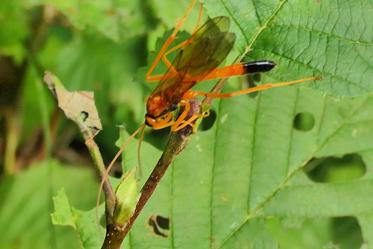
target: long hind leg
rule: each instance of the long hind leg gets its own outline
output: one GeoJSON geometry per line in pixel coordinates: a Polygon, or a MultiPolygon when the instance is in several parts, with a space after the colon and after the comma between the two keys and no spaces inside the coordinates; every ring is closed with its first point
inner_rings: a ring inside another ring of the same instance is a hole
{"type": "Polygon", "coordinates": [[[186,46],[187,45],[192,42],[193,38],[193,34],[198,30],[203,14],[203,8],[201,3],[200,5],[199,14],[196,25],[191,37],[187,40],[173,47],[169,50],[167,50],[171,44],[177,37],[176,35],[183,25],[185,21],[191,12],[197,0],[193,0],[187,9],[182,18],[178,21],[172,34],[168,38],[162,47],[149,69],[146,75],[146,80],[149,82],[156,82],[164,78],[165,74],[151,75],[160,61],[161,59],[170,71],[170,77],[174,77],[177,71],[172,64],[168,59],[167,56],[176,50],[186,46]]]}
{"type": "Polygon", "coordinates": [[[191,12],[197,0],[192,0],[186,11],[183,16],[177,23],[174,30],[165,42],[150,67],[146,75],[147,82],[148,81],[152,81],[152,74],[155,68],[171,44],[176,38],[176,35],[183,25],[185,21],[191,12]]]}
{"type": "Polygon", "coordinates": [[[202,96],[212,98],[228,98],[245,94],[262,91],[267,90],[273,88],[277,88],[285,86],[293,85],[309,81],[321,80],[321,77],[317,76],[313,76],[315,77],[310,77],[302,79],[291,81],[286,82],[270,83],[265,84],[254,87],[248,88],[242,90],[236,91],[229,93],[217,93],[211,92],[193,91],[189,91],[185,94],[185,98],[193,98],[198,96],[202,96]]]}

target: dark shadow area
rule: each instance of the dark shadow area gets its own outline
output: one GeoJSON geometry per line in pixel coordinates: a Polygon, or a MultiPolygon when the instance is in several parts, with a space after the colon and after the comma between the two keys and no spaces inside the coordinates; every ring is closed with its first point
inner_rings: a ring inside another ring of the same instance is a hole
{"type": "Polygon", "coordinates": [[[168,232],[170,228],[170,220],[169,218],[158,215],[153,215],[149,218],[148,223],[148,225],[151,227],[154,234],[163,237],[168,237],[168,232]]]}
{"type": "Polygon", "coordinates": [[[144,140],[145,141],[149,143],[158,149],[163,151],[168,141],[168,139],[170,132],[170,128],[164,128],[166,129],[154,130],[153,129],[148,132],[145,133],[144,140]]]}
{"type": "Polygon", "coordinates": [[[215,110],[211,109],[210,111],[210,115],[202,119],[202,121],[200,125],[199,124],[199,129],[202,131],[206,131],[212,128],[214,125],[216,121],[217,115],[215,110]]]}
{"type": "Polygon", "coordinates": [[[362,232],[356,218],[352,217],[342,217],[328,218],[324,217],[314,218],[308,218],[304,219],[295,217],[290,217],[275,220],[276,218],[271,221],[271,228],[279,244],[278,248],[295,249],[327,249],[355,249],[362,248],[363,241],[362,232]]]}
{"type": "MultiPolygon", "coordinates": [[[[243,80],[242,87],[243,89],[248,88],[256,87],[257,85],[261,80],[261,74],[259,73],[255,74],[248,74],[244,77],[242,78],[243,80]]],[[[252,92],[254,93],[246,94],[251,98],[255,98],[258,94],[258,92],[252,92]]]]}
{"type": "Polygon", "coordinates": [[[361,229],[356,218],[354,217],[335,217],[337,218],[332,218],[331,225],[332,234],[333,242],[338,248],[343,249],[357,249],[362,248],[363,240],[361,229]]]}

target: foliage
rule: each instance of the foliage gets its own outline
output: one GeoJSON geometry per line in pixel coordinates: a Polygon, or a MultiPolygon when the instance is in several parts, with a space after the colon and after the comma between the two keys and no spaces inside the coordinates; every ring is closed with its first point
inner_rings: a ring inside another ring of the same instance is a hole
{"type": "Polygon", "coordinates": [[[2,198],[0,209],[1,238],[0,243],[0,248],[79,248],[79,241],[77,235],[65,228],[53,226],[50,215],[53,210],[52,201],[52,197],[63,187],[68,195],[71,203],[81,209],[86,210],[92,207],[95,202],[97,188],[97,184],[91,172],[77,165],[71,166],[64,165],[55,161],[50,160],[33,165],[31,169],[27,170],[13,177],[2,177],[0,187],[0,191],[2,198]]]}
{"type": "MultiPolygon", "coordinates": [[[[205,119],[200,127],[212,126],[191,136],[187,148],[177,157],[133,227],[122,248],[358,248],[373,248],[373,132],[373,81],[373,31],[370,27],[372,4],[370,0],[345,1],[235,0],[204,0],[204,14],[211,16],[225,15],[231,18],[231,29],[237,36],[236,44],[226,64],[239,60],[271,59],[279,65],[274,70],[262,77],[263,83],[296,79],[313,75],[323,76],[322,81],[301,86],[270,90],[259,94],[214,101],[212,109],[217,119],[205,119]],[[166,237],[155,235],[153,226],[146,225],[155,214],[170,220],[170,228],[165,231],[166,237]]],[[[77,167],[75,154],[86,165],[91,166],[77,129],[61,115],[55,120],[55,103],[41,82],[40,68],[53,71],[68,89],[94,91],[96,103],[104,130],[96,137],[105,160],[110,160],[116,151],[114,142],[119,135],[116,125],[124,123],[130,132],[143,122],[145,98],[152,87],[144,84],[144,73],[154,55],[152,49],[158,50],[164,38],[188,4],[187,0],[151,0],[79,1],[18,0],[0,2],[0,55],[13,57],[15,67],[28,61],[18,108],[11,104],[4,108],[19,113],[22,127],[19,133],[19,161],[22,171],[11,176],[4,175],[0,181],[0,248],[100,248],[104,229],[96,224],[94,206],[98,185],[93,176],[93,167],[77,167]]],[[[142,176],[137,185],[141,187],[159,158],[166,134],[147,130],[141,152],[142,176]]],[[[124,152],[123,169],[126,173],[137,164],[137,146],[134,142],[124,152]]],[[[0,162],[8,131],[5,124],[9,116],[0,111],[4,125],[0,125],[0,162]]],[[[187,32],[193,30],[198,12],[196,7],[186,25],[187,32]]],[[[235,90],[244,80],[234,79],[224,88],[226,92],[235,90]]],[[[197,86],[210,89],[214,82],[197,86]]],[[[104,212],[100,205],[100,218],[104,212]]]]}

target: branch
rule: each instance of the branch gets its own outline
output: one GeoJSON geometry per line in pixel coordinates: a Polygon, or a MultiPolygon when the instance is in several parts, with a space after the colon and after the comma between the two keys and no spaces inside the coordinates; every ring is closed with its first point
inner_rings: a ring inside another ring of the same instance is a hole
{"type": "MultiPolygon", "coordinates": [[[[100,174],[100,179],[104,179],[103,178],[105,174],[105,165],[102,158],[99,148],[95,142],[92,137],[87,136],[83,134],[84,138],[86,142],[85,143],[93,161],[100,174]]],[[[108,178],[104,181],[102,190],[104,194],[105,200],[105,215],[108,221],[110,222],[114,211],[115,203],[115,195],[111,185],[108,178]]]]}
{"type": "MultiPolygon", "coordinates": [[[[133,214],[125,226],[122,226],[111,223],[112,224],[107,224],[106,233],[105,239],[103,244],[102,249],[119,249],[125,237],[131,228],[136,219],[152,195],[158,184],[175,157],[177,155],[186,147],[188,141],[188,137],[193,133],[193,127],[188,126],[177,132],[171,133],[168,143],[162,155],[154,169],[141,190],[141,194],[135,210],[133,214]]],[[[191,101],[191,110],[186,118],[191,117],[192,115],[200,112],[200,103],[197,101],[191,101]]]]}

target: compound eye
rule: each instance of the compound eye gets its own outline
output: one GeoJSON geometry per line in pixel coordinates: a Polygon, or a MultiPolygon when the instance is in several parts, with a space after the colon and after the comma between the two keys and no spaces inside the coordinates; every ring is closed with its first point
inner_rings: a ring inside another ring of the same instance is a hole
{"type": "Polygon", "coordinates": [[[157,122],[156,119],[152,118],[147,116],[145,120],[146,125],[153,127],[157,122]]]}

